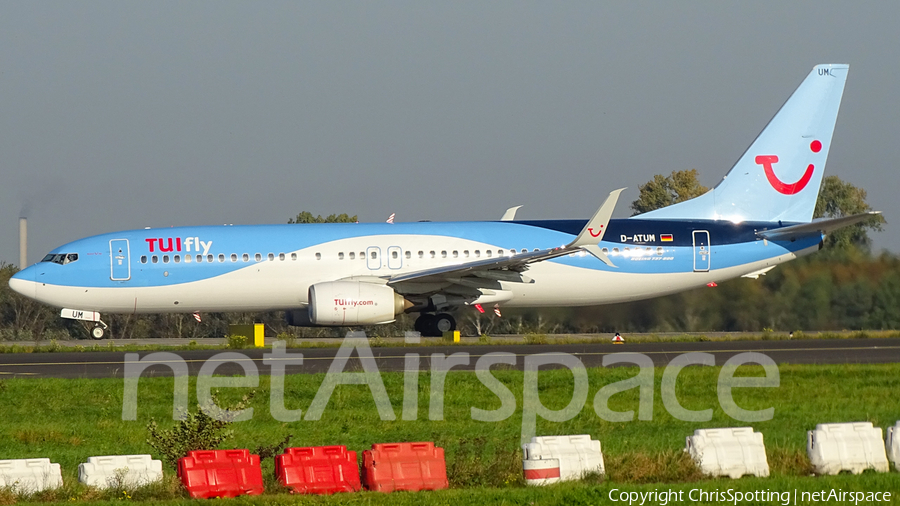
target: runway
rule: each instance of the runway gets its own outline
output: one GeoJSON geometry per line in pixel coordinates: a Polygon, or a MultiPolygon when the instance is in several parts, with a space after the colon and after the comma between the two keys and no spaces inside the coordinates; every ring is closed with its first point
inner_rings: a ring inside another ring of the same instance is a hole
{"type": "MultiPolygon", "coordinates": [[[[514,356],[516,364],[505,367],[523,370],[527,357],[538,354],[567,354],[577,357],[585,367],[600,367],[605,355],[624,352],[646,354],[658,366],[665,366],[676,356],[691,352],[711,353],[720,366],[732,356],[745,352],[758,352],[766,355],[779,364],[867,364],[900,362],[900,338],[877,338],[873,339],[831,339],[817,340],[637,343],[614,345],[605,342],[593,344],[507,345],[453,345],[410,347],[370,347],[379,371],[403,371],[407,354],[419,354],[419,370],[431,370],[432,354],[468,354],[468,364],[454,366],[453,370],[474,370],[478,359],[489,353],[508,353],[514,356]]],[[[191,375],[196,375],[204,364],[216,365],[215,374],[227,375],[244,374],[241,366],[234,362],[235,358],[251,361],[260,375],[270,374],[271,367],[263,362],[263,355],[272,352],[268,349],[166,351],[167,355],[152,355],[159,352],[117,352],[0,353],[0,379],[14,377],[47,378],[123,378],[128,354],[130,369],[136,369],[137,360],[159,361],[142,372],[142,376],[169,376],[173,374],[171,365],[184,364],[191,375]],[[232,357],[220,355],[228,352],[232,357]]],[[[326,373],[340,348],[287,349],[287,355],[293,359],[303,357],[302,365],[287,365],[287,374],[326,373]]],[[[355,353],[346,366],[346,371],[362,371],[355,353]]],[[[456,355],[462,360],[465,355],[456,355]]]]}

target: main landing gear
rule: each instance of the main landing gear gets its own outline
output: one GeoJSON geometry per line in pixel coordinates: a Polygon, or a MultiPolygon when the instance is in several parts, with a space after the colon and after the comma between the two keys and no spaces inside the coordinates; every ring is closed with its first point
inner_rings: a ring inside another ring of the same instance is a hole
{"type": "Polygon", "coordinates": [[[452,331],[456,330],[456,321],[450,314],[444,313],[434,314],[422,313],[416,321],[413,328],[424,336],[433,337],[441,337],[444,332],[452,331]]]}

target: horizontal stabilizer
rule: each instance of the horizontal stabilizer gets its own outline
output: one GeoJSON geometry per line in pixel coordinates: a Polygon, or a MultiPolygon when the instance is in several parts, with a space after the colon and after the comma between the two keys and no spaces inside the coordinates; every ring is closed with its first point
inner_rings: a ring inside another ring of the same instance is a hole
{"type": "Polygon", "coordinates": [[[809,223],[800,224],[776,229],[757,232],[757,236],[770,240],[776,240],[780,241],[789,240],[820,234],[826,234],[835,230],[859,223],[873,216],[881,214],[880,210],[838,218],[816,220],[809,223]]]}

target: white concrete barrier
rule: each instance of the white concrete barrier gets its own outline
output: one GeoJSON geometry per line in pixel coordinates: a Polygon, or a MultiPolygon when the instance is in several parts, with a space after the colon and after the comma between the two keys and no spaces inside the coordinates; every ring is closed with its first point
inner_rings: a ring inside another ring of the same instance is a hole
{"type": "Polygon", "coordinates": [[[531,484],[540,485],[562,481],[581,479],[587,473],[595,473],[605,474],[605,470],[600,442],[591,439],[590,435],[571,435],[569,436],[555,436],[533,437],[530,443],[523,445],[524,454],[523,467],[527,482],[531,484]],[[554,474],[554,463],[558,469],[558,478],[549,475],[554,474]],[[533,484],[528,479],[530,474],[533,478],[533,484]]]}
{"type": "Polygon", "coordinates": [[[769,477],[769,469],[762,434],[754,431],[751,427],[735,428],[705,429],[695,431],[694,435],[686,438],[686,450],[704,474],[712,476],[728,476],[735,480],[745,475],[752,475],[762,477],[769,477]]]}
{"type": "Polygon", "coordinates": [[[873,426],[871,422],[858,422],[854,423],[818,424],[815,430],[808,432],[808,452],[809,458],[817,474],[836,474],[845,470],[857,475],[867,469],[874,469],[879,472],[887,472],[889,468],[881,429],[873,426]]]}
{"type": "Polygon", "coordinates": [[[900,471],[900,421],[897,421],[894,427],[888,427],[887,431],[887,435],[885,443],[885,447],[889,460],[893,463],[896,470],[900,471]]]}
{"type": "Polygon", "coordinates": [[[162,479],[162,464],[160,460],[153,460],[150,455],[117,455],[113,456],[99,456],[89,457],[85,463],[81,463],[78,468],[79,482],[103,489],[118,486],[132,487],[145,485],[162,479]]]}
{"type": "Polygon", "coordinates": [[[59,487],[63,484],[59,463],[51,463],[49,458],[35,458],[28,459],[0,460],[0,487],[7,487],[19,492],[31,493],[59,487]]]}

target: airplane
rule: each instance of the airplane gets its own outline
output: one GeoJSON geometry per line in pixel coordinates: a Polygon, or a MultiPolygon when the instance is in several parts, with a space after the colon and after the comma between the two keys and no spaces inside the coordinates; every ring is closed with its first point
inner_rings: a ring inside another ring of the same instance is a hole
{"type": "Polygon", "coordinates": [[[499,221],[200,226],[123,231],[91,237],[60,246],[10,279],[10,288],[23,295],[62,309],[60,316],[93,322],[92,338],[103,339],[107,328],[100,313],[226,312],[284,310],[288,324],[303,326],[352,326],[390,323],[401,313],[419,313],[414,329],[429,337],[457,329],[453,314],[475,305],[522,307],[601,305],[657,297],[740,277],[758,278],[777,265],[821,249],[826,233],[864,220],[874,213],[812,221],[813,213],[849,68],[845,63],[816,65],[719,184],[697,198],[625,219],[610,219],[622,189],[612,191],[590,220],[516,220],[514,207],[499,221]]]}

